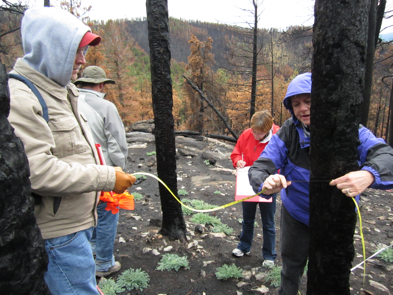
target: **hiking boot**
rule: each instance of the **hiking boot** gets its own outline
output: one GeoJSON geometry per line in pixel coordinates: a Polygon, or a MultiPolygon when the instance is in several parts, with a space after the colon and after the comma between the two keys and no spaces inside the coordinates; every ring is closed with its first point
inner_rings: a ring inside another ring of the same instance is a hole
{"type": "Polygon", "coordinates": [[[249,251],[245,253],[241,250],[237,248],[233,250],[232,253],[233,255],[237,257],[241,257],[245,255],[243,254],[250,255],[250,251],[249,251]]]}
{"type": "Polygon", "coordinates": [[[115,261],[115,264],[110,268],[106,271],[96,271],[96,276],[99,277],[105,277],[110,275],[114,273],[119,271],[121,268],[121,264],[117,261],[115,261]]]}
{"type": "Polygon", "coordinates": [[[272,260],[264,260],[262,264],[262,267],[269,268],[273,268],[274,266],[274,261],[272,260]]]}

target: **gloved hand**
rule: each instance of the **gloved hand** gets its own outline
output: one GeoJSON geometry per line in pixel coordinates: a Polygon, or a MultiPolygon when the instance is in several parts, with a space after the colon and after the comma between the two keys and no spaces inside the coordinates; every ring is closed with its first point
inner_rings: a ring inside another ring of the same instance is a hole
{"type": "Polygon", "coordinates": [[[114,167],[116,176],[116,180],[115,185],[112,191],[118,194],[119,194],[123,193],[126,189],[130,187],[135,183],[136,179],[136,177],[131,174],[127,174],[119,167],[114,167]]]}

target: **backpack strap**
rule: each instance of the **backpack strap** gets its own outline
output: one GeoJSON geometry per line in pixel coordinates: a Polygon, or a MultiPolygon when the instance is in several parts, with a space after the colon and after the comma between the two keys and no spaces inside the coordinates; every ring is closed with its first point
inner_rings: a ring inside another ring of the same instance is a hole
{"type": "Polygon", "coordinates": [[[34,84],[29,80],[23,76],[15,74],[8,74],[8,77],[11,78],[16,79],[22,82],[28,86],[36,96],[38,99],[42,107],[43,117],[48,124],[49,120],[48,109],[44,99],[34,84]]]}

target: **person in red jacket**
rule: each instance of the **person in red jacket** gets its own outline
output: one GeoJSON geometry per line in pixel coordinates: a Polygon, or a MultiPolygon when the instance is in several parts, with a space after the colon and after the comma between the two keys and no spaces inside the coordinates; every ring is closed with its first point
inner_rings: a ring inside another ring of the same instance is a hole
{"type": "MultiPolygon", "coordinates": [[[[262,266],[267,267],[273,267],[277,254],[275,250],[275,238],[276,234],[274,217],[276,209],[276,194],[272,194],[272,203],[246,202],[242,202],[243,214],[242,231],[240,237],[240,241],[236,249],[232,250],[233,255],[239,257],[250,254],[254,231],[254,226],[256,210],[258,205],[260,210],[263,228],[263,245],[262,252],[264,260],[262,266]]],[[[273,135],[279,130],[279,126],[275,125],[272,117],[268,111],[264,110],[254,114],[251,119],[251,128],[247,129],[241,134],[231,155],[233,166],[237,169],[252,165],[259,157],[273,135]]]]}

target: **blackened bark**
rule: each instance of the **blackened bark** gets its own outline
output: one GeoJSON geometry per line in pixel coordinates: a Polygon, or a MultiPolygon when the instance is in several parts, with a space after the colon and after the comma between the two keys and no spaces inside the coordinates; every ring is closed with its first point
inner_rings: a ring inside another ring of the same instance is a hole
{"type": "Polygon", "coordinates": [[[258,56],[257,47],[258,25],[258,3],[254,0],[253,0],[254,12],[254,17],[253,38],[253,45],[252,72],[252,80],[251,91],[250,112],[250,121],[255,112],[256,94],[257,80],[256,82],[257,66],[257,60],[258,56]]]}
{"type": "Polygon", "coordinates": [[[379,32],[380,34],[383,19],[386,6],[386,0],[380,0],[377,9],[376,21],[375,34],[375,41],[374,45],[376,46],[378,44],[379,40],[379,32]]]}
{"type": "Polygon", "coordinates": [[[49,294],[43,277],[47,267],[48,260],[43,241],[34,216],[34,200],[31,196],[31,187],[29,177],[30,173],[27,158],[24,151],[23,143],[15,136],[14,131],[7,119],[10,108],[9,94],[5,66],[0,62],[0,193],[0,289],[2,294],[49,294]]]}
{"type": "Polygon", "coordinates": [[[379,35],[381,28],[383,18],[386,5],[386,0],[371,0],[369,15],[369,19],[367,55],[366,63],[365,84],[363,95],[363,101],[360,112],[361,119],[361,123],[367,127],[369,114],[371,95],[371,91],[373,82],[373,69],[375,50],[377,44],[379,40],[379,35]]]}
{"type": "Polygon", "coordinates": [[[393,147],[393,80],[392,82],[389,104],[389,112],[388,123],[389,121],[388,128],[389,130],[387,139],[387,143],[391,146],[393,147]]]}
{"type": "MultiPolygon", "coordinates": [[[[177,176],[176,171],[174,122],[172,112],[173,103],[172,94],[172,85],[170,67],[170,60],[171,56],[170,49],[168,12],[166,0],[146,0],[151,68],[152,90],[153,107],[155,127],[155,135],[158,177],[163,180],[172,191],[177,195],[177,176]]],[[[162,227],[160,233],[172,239],[176,239],[185,240],[186,228],[181,206],[163,185],[159,184],[159,187],[163,217],[162,227]]]]}
{"type": "Polygon", "coordinates": [[[341,295],[350,294],[349,283],[350,268],[354,256],[353,237],[356,224],[356,215],[353,200],[345,196],[335,187],[329,186],[329,180],[339,177],[351,171],[358,170],[357,157],[359,118],[360,107],[364,82],[365,64],[367,48],[369,1],[317,0],[315,4],[315,18],[313,42],[314,49],[312,73],[311,138],[310,156],[311,160],[310,193],[310,247],[308,271],[307,293],[316,295],[331,294],[341,295]]]}
{"type": "Polygon", "coordinates": [[[369,9],[368,32],[368,40],[366,60],[365,85],[363,93],[363,102],[360,110],[361,122],[364,126],[368,126],[368,120],[370,104],[372,83],[373,69],[375,50],[375,37],[380,32],[376,32],[377,18],[377,0],[371,0],[370,11],[369,9]]]}

